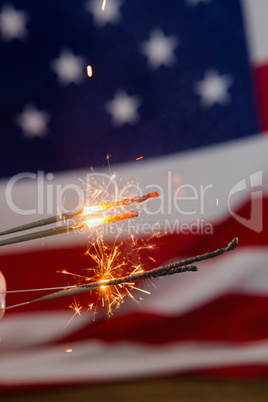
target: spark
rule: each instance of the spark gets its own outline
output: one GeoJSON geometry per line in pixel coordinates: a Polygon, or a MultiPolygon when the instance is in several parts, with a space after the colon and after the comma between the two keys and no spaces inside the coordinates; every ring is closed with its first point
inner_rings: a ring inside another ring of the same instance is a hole
{"type": "Polygon", "coordinates": [[[115,173],[111,171],[109,161],[110,155],[107,155],[106,159],[109,166],[109,175],[100,175],[95,172],[93,168],[91,168],[92,173],[89,176],[86,182],[81,180],[85,188],[83,192],[83,208],[80,215],[92,214],[97,212],[116,208],[122,206],[126,206],[135,203],[139,204],[150,198],[157,198],[161,194],[154,192],[140,197],[139,190],[138,192],[139,184],[135,181],[122,183],[122,180],[118,179],[115,173]]]}
{"type": "Polygon", "coordinates": [[[105,223],[105,219],[106,219],[105,217],[101,217],[97,218],[93,217],[90,219],[85,221],[85,223],[89,229],[90,228],[95,227],[105,223]]]}
{"type": "Polygon", "coordinates": [[[75,312],[74,313],[71,317],[67,323],[64,328],[66,328],[70,323],[76,315],[82,316],[81,315],[82,305],[80,305],[80,303],[75,300],[74,301],[74,302],[67,307],[71,309],[75,312]]]}
{"type": "Polygon", "coordinates": [[[71,353],[72,351],[71,347],[70,349],[66,349],[66,353],[71,353]]]}
{"type": "MultiPolygon", "coordinates": [[[[111,316],[114,308],[118,308],[125,301],[126,297],[135,298],[131,293],[132,289],[138,290],[134,282],[115,285],[106,287],[105,283],[119,278],[124,274],[130,275],[130,274],[143,272],[143,267],[140,260],[140,251],[146,249],[150,253],[154,248],[147,239],[146,243],[140,239],[138,240],[132,234],[129,249],[126,253],[123,248],[128,247],[122,243],[117,243],[117,239],[120,233],[116,236],[113,245],[105,245],[102,234],[103,229],[101,225],[111,222],[115,222],[131,218],[138,216],[138,212],[133,210],[129,210],[120,215],[116,215],[119,207],[126,207],[134,203],[140,204],[150,199],[158,198],[160,194],[156,192],[149,193],[141,196],[137,193],[137,187],[128,183],[119,191],[111,195],[111,190],[121,188],[114,182],[116,175],[112,174],[104,179],[94,175],[90,178],[90,183],[83,183],[87,186],[84,195],[89,195],[85,203],[84,199],[84,206],[81,218],[88,228],[93,228],[100,225],[100,231],[95,232],[96,239],[89,249],[86,253],[90,258],[92,268],[88,269],[87,275],[68,274],[73,276],[81,284],[95,282],[101,283],[101,286],[96,290],[97,296],[97,301],[93,303],[88,302],[88,309],[92,310],[94,306],[96,312],[97,305],[106,306],[108,316],[111,316]],[[94,179],[97,177],[98,181],[94,179]]],[[[157,262],[152,258],[146,262],[152,265],[149,261],[157,262]]],[[[111,157],[107,154],[107,162],[111,157]]]]}
{"type": "Polygon", "coordinates": [[[87,73],[88,77],[92,77],[93,73],[92,66],[88,65],[87,68],[87,73]]]}
{"type": "MultiPolygon", "coordinates": [[[[102,279],[101,278],[100,283],[108,282],[108,279],[102,279]]],[[[99,287],[102,289],[106,289],[108,287],[103,285],[99,287]]]]}
{"type": "Polygon", "coordinates": [[[58,214],[60,219],[62,220],[62,216],[58,206],[57,207],[58,214]]]}
{"type": "Polygon", "coordinates": [[[84,213],[85,215],[94,213],[95,212],[101,211],[103,208],[102,204],[98,204],[100,205],[96,205],[88,206],[84,207],[84,213]]]}
{"type": "Polygon", "coordinates": [[[106,0],[103,0],[102,5],[102,11],[104,11],[106,6],[106,0]]]}
{"type": "Polygon", "coordinates": [[[82,306],[78,301],[78,304],[75,300],[70,306],[69,304],[69,308],[75,311],[74,317],[77,313],[80,317],[81,315],[81,311],[83,307],[82,306]]]}
{"type": "Polygon", "coordinates": [[[136,161],[143,159],[143,156],[136,158],[136,161]]]}
{"type": "Polygon", "coordinates": [[[152,293],[143,289],[137,288],[134,286],[133,285],[132,289],[138,290],[149,295],[152,293]]]}
{"type": "MultiPolygon", "coordinates": [[[[138,274],[144,272],[143,264],[148,264],[149,259],[141,263],[141,257],[139,251],[146,249],[149,251],[152,249],[148,239],[146,241],[147,247],[142,239],[135,239],[132,234],[130,242],[122,242],[109,245],[104,242],[102,234],[100,232],[86,253],[90,259],[90,268],[86,269],[86,274],[82,275],[69,272],[65,270],[60,272],[71,275],[78,281],[79,285],[83,285],[86,283],[92,283],[96,282],[101,283],[95,293],[95,302],[88,302],[88,310],[91,311],[94,307],[96,311],[98,305],[105,307],[108,316],[113,316],[113,310],[119,308],[120,305],[125,302],[126,298],[130,298],[138,302],[132,293],[133,290],[142,292],[146,294],[150,294],[150,292],[137,286],[136,281],[131,281],[110,286],[105,284],[117,279],[125,275],[129,275],[138,274]]],[[[79,314],[80,308],[78,312],[75,304],[71,307],[79,314]]]]}

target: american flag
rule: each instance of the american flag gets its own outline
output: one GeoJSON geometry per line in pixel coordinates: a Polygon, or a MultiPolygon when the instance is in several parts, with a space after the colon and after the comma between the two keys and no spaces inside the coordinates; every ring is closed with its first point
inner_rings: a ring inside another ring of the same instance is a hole
{"type": "MultiPolygon", "coordinates": [[[[268,343],[267,204],[268,142],[264,132],[268,127],[268,49],[267,0],[108,0],[103,12],[102,0],[38,1],[14,0],[0,3],[0,45],[1,159],[0,170],[1,230],[55,213],[39,203],[41,198],[55,197],[56,186],[77,186],[86,177],[92,166],[102,173],[107,173],[107,154],[111,155],[111,167],[122,180],[139,182],[144,191],[163,190],[155,204],[158,212],[148,217],[148,223],[158,222],[160,231],[168,233],[157,242],[156,265],[208,251],[225,245],[235,236],[239,236],[239,249],[214,261],[201,263],[198,274],[185,274],[154,281],[154,286],[146,285],[151,295],[145,295],[138,306],[129,298],[110,319],[101,311],[93,318],[90,312],[74,319],[65,299],[26,306],[6,313],[0,324],[1,343],[0,384],[3,391],[20,387],[29,387],[109,381],[188,373],[231,376],[266,376],[268,371],[268,343]],[[184,204],[179,204],[179,189],[183,191],[184,204]],[[92,66],[93,76],[87,77],[87,65],[92,66]],[[45,191],[40,196],[40,181],[45,191]]],[[[5,276],[9,290],[59,286],[65,279],[56,272],[60,269],[84,268],[89,265],[85,252],[88,242],[86,235],[69,235],[1,248],[1,269],[5,276]]],[[[7,305],[22,302],[22,294],[7,295],[7,305]]],[[[75,197],[68,193],[71,206],[75,197]]]]}

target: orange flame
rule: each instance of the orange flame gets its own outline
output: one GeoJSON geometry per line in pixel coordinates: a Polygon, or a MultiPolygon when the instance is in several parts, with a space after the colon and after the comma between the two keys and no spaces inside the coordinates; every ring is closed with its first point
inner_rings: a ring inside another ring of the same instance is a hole
{"type": "Polygon", "coordinates": [[[136,202],[137,203],[141,203],[151,198],[157,198],[160,196],[159,192],[154,192],[138,197],[127,198],[116,201],[90,206],[85,206],[84,209],[83,214],[86,215],[96,212],[113,208],[120,206],[126,206],[136,202]]]}

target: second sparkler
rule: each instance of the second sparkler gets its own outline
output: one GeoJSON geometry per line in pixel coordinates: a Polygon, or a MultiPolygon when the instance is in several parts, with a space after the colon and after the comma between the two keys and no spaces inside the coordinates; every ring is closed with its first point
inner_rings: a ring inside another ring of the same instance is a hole
{"type": "Polygon", "coordinates": [[[0,236],[12,233],[15,233],[33,228],[40,227],[60,221],[66,222],[65,221],[72,218],[77,218],[80,220],[73,224],[60,226],[53,228],[10,238],[0,241],[0,247],[32,240],[53,236],[70,232],[92,228],[107,224],[111,222],[116,222],[137,217],[140,214],[134,210],[130,210],[122,214],[116,215],[115,212],[111,215],[106,215],[102,212],[107,210],[112,211],[117,207],[123,206],[127,206],[133,203],[140,203],[152,198],[160,197],[158,192],[154,192],[138,197],[128,198],[106,203],[91,206],[87,206],[77,211],[72,211],[61,216],[55,216],[32,222],[6,230],[0,233],[0,236]],[[97,213],[98,211],[99,215],[93,215],[97,213]]]}

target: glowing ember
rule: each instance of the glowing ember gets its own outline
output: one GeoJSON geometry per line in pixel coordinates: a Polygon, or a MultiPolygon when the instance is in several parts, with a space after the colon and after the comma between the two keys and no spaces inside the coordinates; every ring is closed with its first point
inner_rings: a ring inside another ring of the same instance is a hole
{"type": "Polygon", "coordinates": [[[136,158],[137,161],[143,159],[143,156],[136,158]]]}
{"type": "Polygon", "coordinates": [[[87,73],[88,77],[92,77],[93,73],[92,68],[89,64],[89,66],[87,66],[87,73]]]}
{"type": "Polygon", "coordinates": [[[100,205],[88,206],[84,207],[84,212],[82,213],[86,215],[88,214],[92,214],[92,213],[100,211],[104,209],[103,206],[105,204],[98,204],[100,205]]]}
{"type": "Polygon", "coordinates": [[[79,314],[77,315],[81,316],[81,311],[83,307],[79,304],[81,303],[77,303],[75,300],[70,306],[69,304],[69,309],[70,307],[73,311],[74,309],[75,314],[79,314]]]}
{"type": "Polygon", "coordinates": [[[106,0],[103,0],[102,5],[102,9],[104,12],[106,5],[106,0]]]}
{"type": "Polygon", "coordinates": [[[85,223],[89,229],[90,228],[95,227],[103,224],[107,222],[105,222],[106,218],[104,217],[92,217],[92,218],[86,221],[85,222],[85,223]]]}
{"type": "Polygon", "coordinates": [[[138,197],[127,198],[116,201],[104,203],[98,205],[88,206],[84,207],[84,211],[83,214],[87,215],[96,212],[100,211],[114,208],[120,206],[125,206],[129,205],[133,203],[141,203],[151,198],[157,198],[161,195],[157,192],[153,192],[142,196],[138,197]]]}
{"type": "MultiPolygon", "coordinates": [[[[100,283],[104,283],[110,281],[107,279],[104,279],[100,280],[100,283]]],[[[101,289],[105,289],[108,287],[103,285],[102,284],[101,289]]]]}
{"type": "Polygon", "coordinates": [[[84,222],[87,226],[89,228],[95,227],[106,224],[112,222],[116,222],[124,220],[133,218],[138,216],[139,215],[137,211],[131,210],[125,213],[120,215],[110,216],[97,217],[93,217],[89,219],[84,222]]]}
{"type": "Polygon", "coordinates": [[[66,349],[66,353],[71,353],[72,351],[72,349],[66,349]]]}

